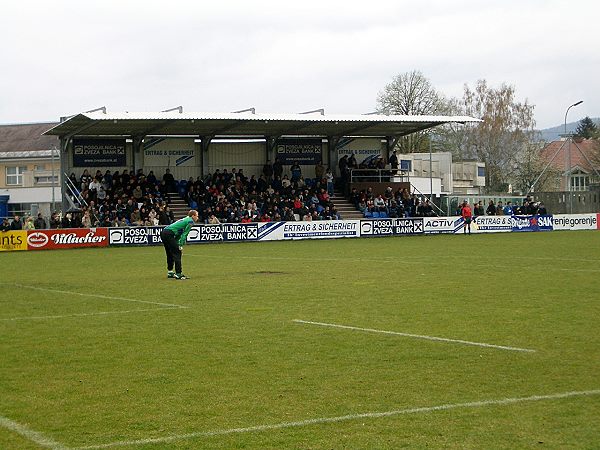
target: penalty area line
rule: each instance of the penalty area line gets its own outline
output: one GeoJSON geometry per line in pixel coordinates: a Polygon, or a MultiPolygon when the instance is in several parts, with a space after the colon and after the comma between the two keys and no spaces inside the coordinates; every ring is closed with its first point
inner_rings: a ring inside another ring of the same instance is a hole
{"type": "Polygon", "coordinates": [[[77,317],[82,317],[104,315],[121,314],[125,314],[139,312],[145,312],[169,310],[183,309],[179,307],[162,307],[160,308],[138,309],[131,310],[113,311],[103,311],[91,313],[77,313],[61,315],[32,316],[25,316],[9,318],[4,318],[0,319],[0,321],[7,321],[30,320],[38,320],[55,319],[77,317]]]}
{"type": "Polygon", "coordinates": [[[10,285],[12,285],[21,288],[36,290],[44,292],[49,292],[87,297],[97,298],[122,301],[156,305],[165,307],[174,308],[179,308],[186,309],[190,307],[180,305],[165,303],[141,300],[113,296],[109,296],[97,294],[86,293],[82,293],[74,291],[61,290],[57,289],[44,288],[33,286],[14,283],[10,285]]]}
{"type": "Polygon", "coordinates": [[[424,335],[406,333],[357,327],[353,326],[317,322],[294,319],[293,322],[297,323],[344,329],[374,333],[400,336],[435,341],[453,343],[490,348],[512,351],[527,352],[536,352],[536,350],[530,349],[506,346],[484,343],[455,339],[424,335]]]}
{"type": "Polygon", "coordinates": [[[525,397],[506,398],[502,399],[477,401],[463,403],[445,404],[427,407],[419,407],[381,412],[372,412],[332,417],[326,417],[264,425],[201,432],[197,432],[153,438],[125,441],[119,441],[103,444],[80,447],[73,450],[88,450],[127,446],[143,445],[172,442],[187,439],[246,433],[259,432],[320,424],[334,423],[361,419],[378,418],[412,414],[426,413],[465,408],[471,408],[491,406],[500,406],[528,402],[569,398],[574,397],[600,395],[600,389],[584,391],[575,391],[545,395],[536,395],[525,397]]]}
{"type": "Polygon", "coordinates": [[[35,431],[24,425],[3,416],[0,416],[0,427],[9,430],[42,447],[49,448],[56,450],[66,450],[69,448],[64,445],[47,437],[41,433],[35,431]]]}

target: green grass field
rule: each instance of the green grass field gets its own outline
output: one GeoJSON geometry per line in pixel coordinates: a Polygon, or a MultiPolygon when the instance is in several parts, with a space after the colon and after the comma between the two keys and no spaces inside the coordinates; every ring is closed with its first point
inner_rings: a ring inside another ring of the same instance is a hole
{"type": "Polygon", "coordinates": [[[6,253],[0,255],[0,449],[64,448],[179,449],[300,448],[304,449],[489,448],[600,448],[600,232],[576,232],[524,233],[199,245],[184,248],[184,272],[192,278],[185,281],[167,279],[162,247],[118,248],[6,253]]]}

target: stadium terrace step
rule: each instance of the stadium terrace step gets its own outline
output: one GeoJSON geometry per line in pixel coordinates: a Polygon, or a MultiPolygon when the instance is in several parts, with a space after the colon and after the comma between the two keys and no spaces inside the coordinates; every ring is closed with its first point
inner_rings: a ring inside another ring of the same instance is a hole
{"type": "Polygon", "coordinates": [[[334,195],[330,198],[333,203],[337,209],[343,220],[348,220],[359,219],[363,218],[363,214],[358,210],[356,209],[354,205],[345,198],[340,192],[334,191],[334,195]]]}
{"type": "Polygon", "coordinates": [[[180,198],[176,192],[167,194],[168,199],[167,199],[169,207],[173,212],[176,219],[186,216],[190,208],[184,199],[180,198]]]}

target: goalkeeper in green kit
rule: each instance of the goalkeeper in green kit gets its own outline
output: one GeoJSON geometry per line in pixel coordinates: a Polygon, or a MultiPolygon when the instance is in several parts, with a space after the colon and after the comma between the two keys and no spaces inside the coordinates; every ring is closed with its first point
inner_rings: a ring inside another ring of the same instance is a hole
{"type": "Polygon", "coordinates": [[[173,278],[183,280],[188,279],[182,272],[182,262],[181,264],[182,248],[186,241],[187,237],[194,223],[198,221],[198,211],[194,210],[189,210],[187,216],[165,227],[161,232],[161,238],[165,249],[167,260],[168,278],[173,278]]]}

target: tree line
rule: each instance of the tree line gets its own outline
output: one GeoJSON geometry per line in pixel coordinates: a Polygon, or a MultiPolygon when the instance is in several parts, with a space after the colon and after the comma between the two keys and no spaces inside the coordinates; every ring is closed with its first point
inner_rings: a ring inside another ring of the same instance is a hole
{"type": "MultiPolygon", "coordinates": [[[[407,115],[462,115],[482,119],[480,124],[448,124],[426,131],[411,134],[398,140],[397,149],[402,153],[437,151],[450,151],[456,160],[475,159],[486,163],[486,187],[489,192],[506,192],[510,183],[515,190],[527,191],[532,182],[542,173],[546,162],[539,156],[544,144],[535,129],[534,106],[526,100],[520,101],[516,98],[515,87],[504,83],[497,87],[490,86],[485,79],[477,81],[473,87],[465,84],[462,98],[448,98],[438,91],[419,70],[398,74],[376,96],[377,111],[382,114],[407,115]]],[[[576,134],[585,139],[599,139],[598,128],[590,118],[586,117],[579,124],[576,134]]],[[[548,169],[538,184],[538,190],[543,190],[543,186],[559,174],[548,169]]],[[[596,160],[600,163],[600,145],[596,160]]]]}

